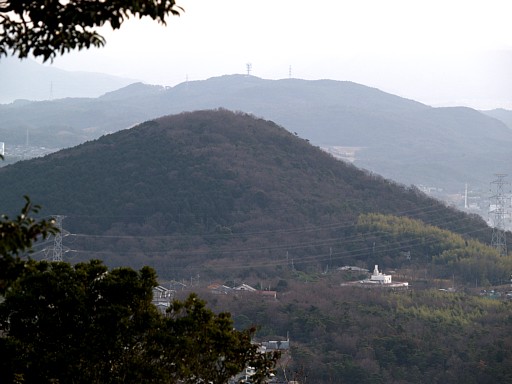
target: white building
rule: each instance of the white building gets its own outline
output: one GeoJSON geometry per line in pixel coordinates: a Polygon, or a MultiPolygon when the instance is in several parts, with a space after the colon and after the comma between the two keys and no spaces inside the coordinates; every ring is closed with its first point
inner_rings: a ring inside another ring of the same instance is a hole
{"type": "Polygon", "coordinates": [[[408,289],[408,282],[392,282],[392,276],[383,273],[379,271],[378,266],[376,264],[374,270],[370,277],[370,278],[356,282],[341,283],[341,286],[352,286],[356,285],[361,287],[370,288],[389,288],[393,289],[400,288],[408,289]]]}
{"type": "Polygon", "coordinates": [[[393,276],[384,274],[378,270],[378,265],[375,265],[374,271],[373,272],[370,278],[370,282],[374,283],[383,284],[391,284],[392,282],[392,277],[393,276]]]}

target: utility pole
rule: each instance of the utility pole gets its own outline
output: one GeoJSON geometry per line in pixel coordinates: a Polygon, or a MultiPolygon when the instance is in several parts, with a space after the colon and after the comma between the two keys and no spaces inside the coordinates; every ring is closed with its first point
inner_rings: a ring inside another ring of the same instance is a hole
{"type": "Polygon", "coordinates": [[[509,183],[503,181],[507,174],[496,174],[496,179],[491,184],[495,184],[495,193],[491,198],[494,203],[491,205],[490,214],[494,215],[491,245],[492,247],[496,248],[500,256],[507,256],[507,249],[505,229],[505,225],[504,225],[506,213],[505,202],[505,197],[503,190],[504,185],[509,183]]]}

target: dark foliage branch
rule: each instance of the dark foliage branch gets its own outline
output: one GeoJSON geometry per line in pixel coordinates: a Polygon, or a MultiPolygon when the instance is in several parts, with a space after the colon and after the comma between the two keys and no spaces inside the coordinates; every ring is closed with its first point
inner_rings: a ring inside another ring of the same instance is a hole
{"type": "Polygon", "coordinates": [[[265,383],[270,374],[273,370],[276,362],[280,355],[276,353],[265,354],[260,352],[257,345],[250,342],[257,329],[253,327],[243,331],[238,331],[233,328],[233,321],[230,314],[225,312],[217,314],[206,308],[206,302],[200,299],[195,294],[191,294],[185,301],[175,301],[169,311],[165,323],[164,333],[158,335],[157,340],[152,341],[153,346],[163,341],[161,349],[167,352],[160,357],[160,364],[166,367],[173,377],[177,377],[185,384],[204,382],[219,384],[225,383],[245,367],[249,366],[255,369],[256,373],[251,378],[251,382],[258,384],[265,383]],[[175,347],[166,348],[166,343],[175,347]],[[186,360],[182,355],[186,350],[186,360]]]}
{"type": "Polygon", "coordinates": [[[20,213],[13,221],[6,215],[0,215],[0,294],[3,294],[11,282],[17,278],[25,263],[20,257],[24,253],[30,251],[33,243],[39,239],[47,237],[58,232],[53,219],[47,220],[37,220],[30,216],[39,211],[39,206],[32,204],[29,198],[25,195],[25,204],[20,213]]]}
{"type": "Polygon", "coordinates": [[[174,301],[169,315],[162,315],[152,303],[152,288],[157,284],[155,272],[147,266],[138,271],[126,267],[109,270],[102,262],[95,260],[79,264],[39,262],[31,260],[26,263],[24,272],[11,287],[0,307],[0,382],[47,383],[53,382],[86,384],[93,383],[115,384],[146,383],[201,383],[224,384],[233,375],[250,366],[256,368],[253,384],[263,384],[274,366],[277,355],[260,353],[251,341],[253,330],[235,331],[230,315],[223,313],[217,315],[205,306],[205,302],[192,295],[184,301],[174,301]]]}
{"type": "Polygon", "coordinates": [[[97,28],[109,23],[114,30],[120,28],[121,24],[131,17],[141,18],[146,16],[165,25],[168,15],[179,15],[184,10],[172,0],[71,0],[67,1],[57,0],[0,0],[0,57],[11,54],[24,59],[31,54],[37,57],[42,57],[44,61],[52,59],[58,54],[62,54],[72,50],[103,46],[106,40],[98,33],[97,28]]]}
{"type": "Polygon", "coordinates": [[[54,220],[43,220],[39,221],[29,216],[38,212],[40,207],[32,204],[29,198],[25,195],[25,204],[20,213],[15,220],[10,220],[7,215],[0,216],[0,257],[15,256],[30,249],[33,243],[41,237],[45,238],[51,234],[55,234],[57,230],[54,226],[54,220]]]}

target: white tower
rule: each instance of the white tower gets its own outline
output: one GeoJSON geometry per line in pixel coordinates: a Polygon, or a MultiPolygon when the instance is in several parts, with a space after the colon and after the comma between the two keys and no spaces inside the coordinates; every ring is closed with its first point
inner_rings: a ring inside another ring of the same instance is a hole
{"type": "Polygon", "coordinates": [[[465,186],[464,203],[464,208],[467,209],[468,209],[468,186],[466,182],[465,186]]]}

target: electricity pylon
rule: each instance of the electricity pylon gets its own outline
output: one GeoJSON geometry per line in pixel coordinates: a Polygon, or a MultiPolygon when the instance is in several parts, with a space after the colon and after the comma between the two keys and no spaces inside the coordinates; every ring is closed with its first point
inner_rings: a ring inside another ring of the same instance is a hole
{"type": "Polygon", "coordinates": [[[500,256],[507,256],[507,249],[505,227],[504,223],[505,223],[506,210],[505,205],[505,197],[503,190],[504,185],[508,183],[503,180],[508,175],[504,174],[495,174],[497,179],[492,182],[495,186],[495,193],[491,198],[494,203],[489,212],[494,215],[491,245],[492,247],[496,248],[500,256]]]}
{"type": "Polygon", "coordinates": [[[55,225],[58,230],[58,231],[55,235],[52,261],[55,262],[61,262],[63,261],[62,254],[62,222],[64,218],[64,216],[59,215],[55,215],[54,217],[55,221],[55,225]]]}

